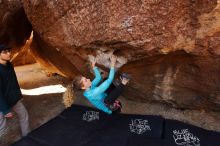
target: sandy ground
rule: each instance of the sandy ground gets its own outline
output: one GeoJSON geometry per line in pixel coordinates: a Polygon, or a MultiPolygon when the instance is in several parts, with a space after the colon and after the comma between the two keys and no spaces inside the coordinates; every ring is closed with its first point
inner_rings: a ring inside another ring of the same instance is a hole
{"type": "MultiPolygon", "coordinates": [[[[165,105],[149,103],[141,103],[128,100],[124,97],[119,97],[123,105],[122,113],[142,114],[155,115],[160,115],[168,119],[177,119],[183,122],[192,124],[206,129],[218,131],[220,132],[220,113],[214,112],[203,111],[193,110],[177,110],[165,105]]],[[[57,115],[64,110],[64,106],[62,103],[62,93],[50,93],[52,94],[32,95],[24,95],[24,99],[23,101],[29,113],[30,119],[30,124],[31,130],[36,128],[45,123],[57,115]]],[[[65,87],[67,84],[67,80],[64,78],[57,75],[50,76],[37,64],[16,67],[16,72],[20,85],[22,89],[31,89],[49,85],[55,85],[60,84],[65,87]]],[[[0,138],[0,146],[9,146],[13,143],[21,138],[18,122],[18,118],[16,117],[7,120],[7,127],[6,134],[0,138]]],[[[76,92],[75,104],[91,106],[89,102],[83,97],[81,92],[76,92]]]]}

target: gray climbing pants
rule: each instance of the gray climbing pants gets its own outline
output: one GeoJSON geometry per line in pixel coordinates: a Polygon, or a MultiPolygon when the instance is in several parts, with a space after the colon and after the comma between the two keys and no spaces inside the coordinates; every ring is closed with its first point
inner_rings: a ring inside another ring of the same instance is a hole
{"type": "MultiPolygon", "coordinates": [[[[12,109],[13,109],[13,110],[18,116],[21,130],[22,134],[22,136],[26,136],[29,132],[30,131],[29,126],[29,120],[28,113],[26,109],[21,100],[19,101],[14,105],[12,109]]],[[[6,122],[6,118],[4,116],[2,112],[0,112],[0,138],[3,135],[5,130],[7,126],[6,122]]]]}

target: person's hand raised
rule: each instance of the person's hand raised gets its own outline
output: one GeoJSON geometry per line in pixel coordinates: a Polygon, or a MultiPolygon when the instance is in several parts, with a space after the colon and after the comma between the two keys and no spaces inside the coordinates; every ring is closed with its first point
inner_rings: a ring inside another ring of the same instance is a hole
{"type": "Polygon", "coordinates": [[[95,57],[91,55],[87,56],[89,57],[89,60],[91,64],[91,67],[94,68],[96,64],[96,57],[95,57]]]}
{"type": "Polygon", "coordinates": [[[117,61],[117,57],[114,55],[112,55],[110,59],[111,61],[111,67],[115,67],[116,61],[117,61]]]}
{"type": "Polygon", "coordinates": [[[95,56],[91,63],[92,68],[94,68],[96,64],[96,59],[95,56]]]}

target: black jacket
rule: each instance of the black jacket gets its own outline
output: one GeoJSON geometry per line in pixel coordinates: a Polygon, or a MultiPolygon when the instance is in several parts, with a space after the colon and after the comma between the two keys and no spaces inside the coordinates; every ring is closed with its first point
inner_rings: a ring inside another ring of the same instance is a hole
{"type": "Polygon", "coordinates": [[[0,112],[3,112],[4,114],[8,113],[13,106],[22,98],[22,96],[19,84],[18,83],[16,75],[14,69],[13,65],[9,62],[7,62],[7,65],[0,64],[0,112]]]}

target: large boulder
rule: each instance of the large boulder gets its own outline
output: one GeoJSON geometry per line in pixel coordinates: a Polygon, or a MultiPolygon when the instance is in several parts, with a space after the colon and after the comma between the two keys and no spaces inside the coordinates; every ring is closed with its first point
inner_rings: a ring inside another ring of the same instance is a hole
{"type": "Polygon", "coordinates": [[[34,32],[34,36],[32,48],[48,68],[52,68],[53,72],[59,73],[69,77],[73,77],[80,73],[89,76],[89,71],[87,63],[88,55],[98,56],[98,64],[105,70],[109,63],[109,56],[113,53],[118,56],[118,62],[117,64],[118,72],[129,72],[133,77],[124,95],[134,100],[147,101],[156,101],[166,103],[181,108],[190,108],[215,110],[220,111],[220,64],[219,60],[220,50],[220,0],[125,0],[70,0],[60,1],[52,0],[48,1],[42,0],[23,0],[23,5],[27,16],[33,27],[34,32]]]}

